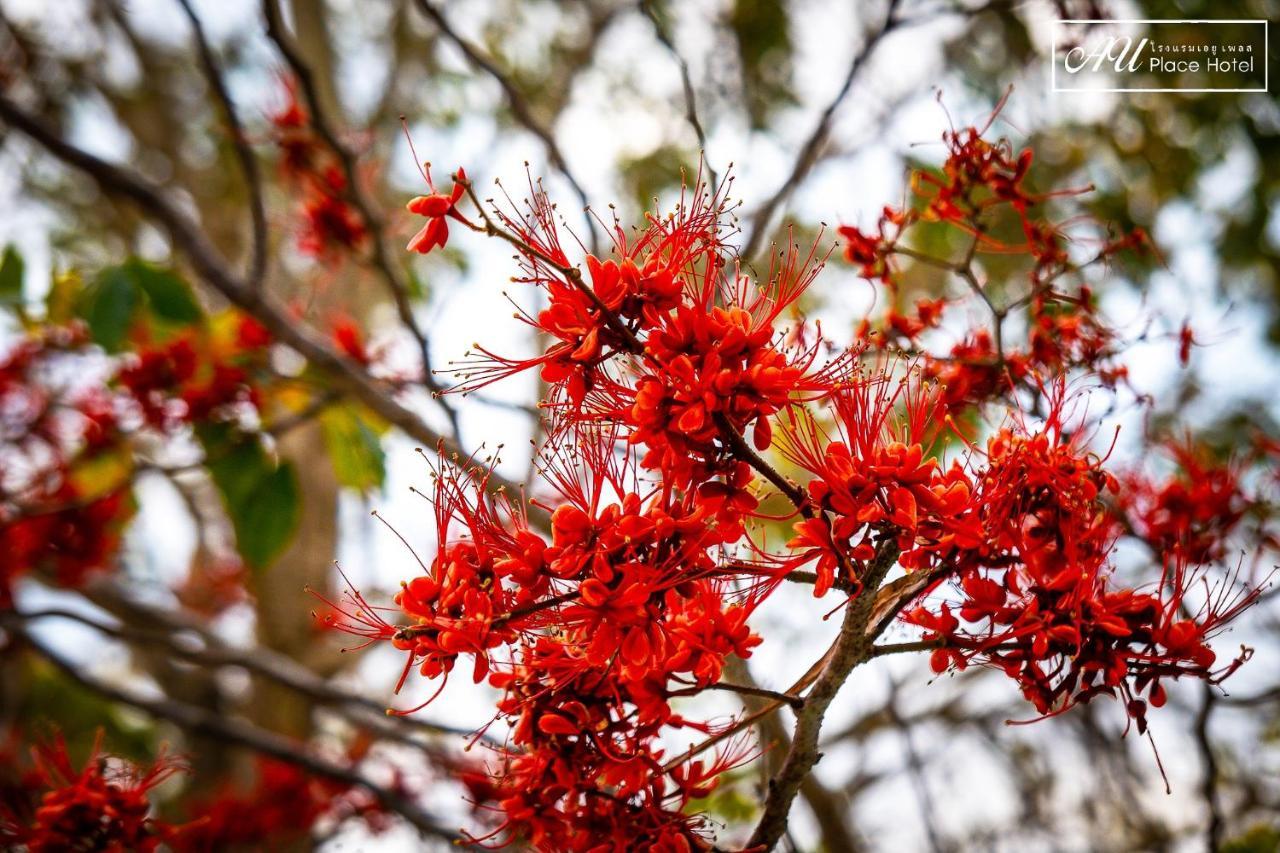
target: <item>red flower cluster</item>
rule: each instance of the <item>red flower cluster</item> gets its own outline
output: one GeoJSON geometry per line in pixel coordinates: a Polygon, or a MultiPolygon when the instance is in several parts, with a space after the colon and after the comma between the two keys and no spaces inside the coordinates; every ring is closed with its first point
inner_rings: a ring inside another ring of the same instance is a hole
{"type": "Polygon", "coordinates": [[[1119,502],[1121,511],[1134,533],[1160,554],[1177,554],[1195,565],[1222,559],[1227,551],[1226,538],[1257,502],[1245,489],[1243,465],[1237,462],[1215,462],[1207,452],[1188,441],[1166,446],[1178,469],[1170,476],[1161,480],[1136,471],[1125,476],[1119,502]]]}
{"type": "Polygon", "coordinates": [[[171,846],[179,853],[210,853],[232,849],[278,849],[309,840],[318,825],[328,823],[334,826],[353,818],[365,820],[375,832],[383,827],[384,813],[367,792],[349,785],[315,777],[295,765],[267,758],[258,758],[255,785],[247,792],[227,786],[212,798],[191,803],[189,811],[194,817],[171,846]]]}
{"type": "MultiPolygon", "coordinates": [[[[1004,349],[999,328],[973,334],[948,358],[929,358],[910,345],[902,362],[858,346],[835,351],[798,321],[792,334],[778,327],[822,266],[816,252],[785,248],[759,283],[742,272],[729,245],[724,201],[697,185],[669,217],[653,216],[638,234],[615,227],[612,256],[572,262],[558,234],[554,207],[538,187],[519,212],[479,211],[484,231],[517,247],[522,281],[545,291],[545,309],[517,315],[550,343],[533,358],[506,358],[480,348],[459,368],[463,391],[536,367],[550,388],[544,405],[552,414],[536,466],[543,487],[527,503],[491,490],[489,477],[467,463],[438,466],[434,491],[436,555],[396,596],[396,622],[353,590],[330,620],[349,632],[395,645],[408,655],[401,686],[413,670],[444,682],[461,657],[471,659],[473,676],[502,690],[498,716],[510,724],[509,742],[490,759],[488,779],[469,773],[467,786],[502,814],[490,838],[559,851],[629,849],[639,837],[661,850],[708,849],[708,827],[689,807],[749,753],[734,743],[705,765],[693,758],[730,732],[676,712],[670,700],[718,685],[728,655],[748,656],[758,642],[747,619],[782,580],[814,565],[817,594],[881,583],[888,558],[925,577],[926,595],[955,579],[959,608],[921,598],[907,617],[939,645],[934,668],[981,662],[1004,668],[1043,715],[1102,694],[1119,695],[1142,726],[1145,700],[1160,704],[1163,680],[1184,675],[1218,679],[1206,641],[1255,597],[1219,590],[1190,618],[1181,611],[1201,571],[1170,558],[1157,589],[1125,589],[1112,582],[1108,558],[1120,529],[1102,495],[1118,488],[1078,429],[1065,429],[1065,378],[1046,388],[1039,376],[1080,368],[1107,382],[1114,337],[1095,316],[1087,289],[1072,296],[1054,289],[1055,271],[1067,263],[1057,229],[1029,217],[1041,200],[1022,185],[1031,160],[970,130],[950,134],[951,156],[941,176],[918,181],[927,218],[960,225],[979,248],[999,249],[973,219],[1002,205],[1017,212],[1033,266],[1028,346],[1019,354],[1004,349]],[[1048,412],[1037,430],[1015,421],[979,446],[960,434],[950,415],[954,405],[1003,399],[1012,371],[1048,412]],[[796,534],[781,554],[766,550],[760,520],[792,521],[796,534]],[[698,730],[707,740],[669,760],[661,744],[675,730],[698,730]],[[796,484],[764,457],[776,448],[806,482],[796,484]],[[946,437],[968,462],[945,465],[936,453],[946,437]],[[764,513],[761,503],[773,497],[791,502],[790,514],[764,513]],[[536,533],[530,517],[548,516],[549,538],[536,533]]],[[[849,253],[867,274],[889,281],[901,231],[918,217],[888,213],[877,238],[856,240],[849,253]]],[[[429,250],[442,244],[462,194],[415,200],[429,222],[414,244],[429,250]]],[[[924,300],[875,343],[885,350],[937,326],[946,302],[924,300]]]]}
{"type": "Polygon", "coordinates": [[[32,750],[35,764],[22,781],[21,788],[5,789],[0,806],[0,839],[8,849],[21,849],[34,853],[56,853],[69,850],[88,850],[124,853],[155,851],[180,840],[184,829],[151,817],[150,790],[184,769],[182,763],[162,754],[150,769],[139,769],[120,759],[100,753],[101,734],[83,769],[75,769],[61,736],[32,750]]]}
{"type": "Polygon", "coordinates": [[[11,582],[23,571],[48,571],[57,584],[72,588],[81,586],[92,573],[110,568],[112,559],[119,546],[123,525],[132,513],[132,503],[126,490],[113,491],[104,497],[80,500],[75,487],[65,482],[59,489],[44,498],[49,508],[27,509],[8,522],[0,521],[0,547],[6,552],[6,571],[0,574],[0,603],[8,602],[11,582]]]}
{"type": "Polygon", "coordinates": [[[892,283],[894,270],[890,261],[899,240],[906,229],[917,220],[915,213],[886,206],[882,209],[874,234],[865,232],[855,226],[841,225],[836,232],[845,242],[844,256],[847,261],[858,268],[861,276],[870,280],[878,280],[887,285],[892,283]]]}
{"type": "Polygon", "coordinates": [[[130,493],[128,433],[140,423],[167,433],[181,425],[232,415],[234,404],[258,405],[254,374],[264,366],[270,339],[262,325],[243,315],[230,315],[231,325],[201,326],[160,344],[141,344],[112,378],[109,366],[91,351],[84,327],[53,328],[42,337],[21,340],[0,360],[0,547],[8,557],[0,563],[0,605],[8,605],[14,579],[28,571],[44,572],[60,586],[79,587],[92,572],[109,569],[134,506],[130,493]],[[80,360],[102,374],[103,382],[86,382],[76,365],[80,360]]]}
{"type": "Polygon", "coordinates": [[[116,415],[116,401],[99,387],[78,382],[69,364],[86,357],[87,336],[81,327],[51,329],[42,337],[22,340],[0,360],[0,551],[7,555],[0,563],[0,606],[10,606],[13,581],[25,571],[46,571],[59,583],[76,587],[93,571],[106,568],[117,547],[123,522],[133,510],[126,491],[117,484],[79,481],[73,470],[109,457],[121,434],[116,415]]]}
{"type": "MultiPolygon", "coordinates": [[[[985,535],[972,505],[973,487],[968,476],[957,464],[944,471],[936,459],[925,455],[945,426],[946,411],[936,391],[921,386],[913,373],[898,381],[881,372],[858,379],[837,390],[831,400],[841,440],[829,441],[807,413],[793,410],[782,444],[783,455],[814,476],[807,489],[814,505],[827,511],[796,523],[797,536],[787,546],[796,550],[797,565],[816,559],[815,596],[824,595],[835,583],[837,568],[863,564],[875,555],[873,534],[890,530],[897,539],[900,565],[913,570],[929,570],[961,550],[977,547],[985,535]]],[[[860,579],[847,577],[855,586],[860,579]]]]}
{"type": "Polygon", "coordinates": [[[201,329],[185,333],[167,342],[155,345],[140,345],[132,359],[117,375],[117,380],[137,402],[147,424],[167,431],[178,424],[206,420],[225,407],[240,403],[258,407],[258,397],[250,372],[264,363],[270,340],[267,330],[250,317],[241,315],[235,318],[236,328],[227,341],[216,341],[201,329]]]}
{"type": "Polygon", "coordinates": [[[333,153],[312,130],[308,111],[298,98],[297,85],[290,80],[285,80],[286,101],[284,106],[269,117],[273,128],[273,138],[280,151],[280,169],[283,180],[303,196],[300,206],[302,223],[298,236],[298,245],[301,251],[323,261],[332,261],[360,247],[367,238],[368,230],[363,218],[349,200],[351,189],[345,172],[333,153]]]}
{"type": "Polygon", "coordinates": [[[694,818],[680,811],[689,800],[703,795],[722,768],[742,755],[723,753],[714,772],[693,761],[664,770],[658,737],[664,728],[689,727],[706,732],[706,725],[682,719],[670,707],[671,696],[684,686],[715,683],[729,654],[747,657],[758,640],[745,623],[758,598],[729,602],[712,550],[740,534],[714,523],[714,512],[692,495],[643,497],[624,488],[637,469],[629,454],[611,474],[605,446],[579,431],[575,442],[589,454],[580,460],[557,454],[543,459],[544,474],[558,490],[549,543],[531,531],[522,509],[487,492],[485,476],[443,465],[436,473],[436,529],[441,545],[426,574],[407,582],[395,600],[409,622],[395,627],[357,593],[348,593],[351,604],[335,621],[344,629],[369,638],[388,640],[408,653],[405,675],[415,666],[425,677],[448,676],[460,654],[474,658],[474,680],[485,679],[505,692],[498,711],[512,722],[511,747],[492,758],[492,777],[485,789],[506,815],[503,829],[548,850],[589,850],[603,838],[623,838],[640,827],[680,849],[705,848],[694,818]],[[515,658],[507,665],[494,655],[499,647],[515,658]]]}
{"type": "Polygon", "coordinates": [[[879,348],[904,350],[921,355],[924,372],[940,381],[946,402],[952,407],[979,404],[1006,394],[1017,384],[1083,367],[1104,386],[1115,387],[1127,374],[1116,360],[1122,346],[1116,334],[1099,315],[1091,289],[1083,285],[1072,291],[1060,286],[1068,275],[1127,251],[1145,249],[1147,240],[1141,231],[1104,241],[1095,256],[1083,263],[1074,262],[1067,250],[1068,238],[1065,227],[1043,217],[1046,200],[1077,194],[1079,189],[1038,194],[1026,186],[1033,157],[1029,150],[1015,152],[1007,141],[988,142],[977,128],[967,128],[943,134],[948,154],[939,171],[921,170],[913,174],[912,189],[918,208],[885,208],[874,234],[846,225],[838,230],[845,243],[845,257],[866,278],[880,282],[889,292],[890,303],[877,325],[865,320],[858,337],[879,348]],[[912,310],[900,307],[897,259],[901,256],[956,276],[992,315],[993,328],[972,329],[946,352],[936,354],[921,346],[922,334],[941,325],[948,306],[962,302],[957,298],[917,299],[912,310]],[[981,259],[987,255],[1027,257],[1026,293],[1006,298],[1002,306],[982,278],[981,259]],[[952,228],[970,242],[962,259],[935,258],[904,245],[908,233],[916,227],[952,228]],[[1014,308],[1026,309],[1026,342],[1019,346],[1004,336],[1004,321],[1014,308]],[[1021,234],[1021,240],[992,236],[1006,231],[1021,234]]]}
{"type": "Polygon", "coordinates": [[[1164,704],[1163,679],[1188,675],[1221,678],[1239,663],[1211,674],[1215,656],[1206,641],[1255,599],[1258,591],[1233,593],[1226,580],[1193,617],[1184,614],[1188,592],[1203,573],[1175,551],[1164,554],[1164,577],[1158,586],[1148,590],[1118,587],[1106,560],[1119,530],[1102,497],[1119,489],[1117,481],[1102,468],[1102,460],[1088,452],[1079,434],[1065,432],[1060,398],[1044,429],[1032,432],[1021,428],[1004,428],[987,442],[985,467],[975,479],[975,511],[983,536],[974,546],[951,553],[962,596],[958,620],[950,605],[916,607],[906,620],[926,629],[926,638],[940,641],[931,661],[936,671],[977,661],[1005,670],[1042,715],[1055,714],[1100,694],[1120,695],[1141,730],[1145,730],[1146,703],[1137,696],[1146,690],[1151,705],[1164,704]]]}

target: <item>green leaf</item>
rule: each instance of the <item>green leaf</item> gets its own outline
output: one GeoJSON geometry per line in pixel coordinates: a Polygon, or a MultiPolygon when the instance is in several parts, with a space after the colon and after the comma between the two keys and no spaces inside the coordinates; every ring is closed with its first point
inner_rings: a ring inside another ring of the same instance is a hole
{"type": "Polygon", "coordinates": [[[123,264],[102,270],[94,283],[80,294],[76,313],[88,323],[93,339],[109,352],[118,352],[124,345],[130,329],[137,318],[138,309],[144,302],[151,317],[169,325],[187,325],[201,320],[202,312],[187,282],[174,273],[137,259],[130,259],[123,264]]]}
{"type": "Polygon", "coordinates": [[[188,283],[174,272],[156,267],[140,260],[134,259],[127,262],[123,268],[137,283],[147,297],[152,314],[161,320],[184,325],[196,322],[202,318],[202,312],[188,283]]]}
{"type": "Polygon", "coordinates": [[[237,434],[226,425],[205,425],[197,428],[197,434],[204,446],[210,475],[221,494],[236,535],[237,549],[248,566],[256,571],[266,569],[276,560],[295,534],[300,520],[300,493],[296,473],[290,463],[275,465],[256,438],[237,434]]]}
{"type": "Polygon", "coordinates": [[[87,323],[93,340],[109,352],[118,352],[122,348],[133,320],[134,313],[139,301],[139,292],[136,282],[122,266],[104,269],[95,282],[81,294],[77,312],[87,323]]]}
{"type": "Polygon", "coordinates": [[[293,538],[300,522],[300,493],[296,472],[291,464],[285,462],[257,482],[237,513],[233,514],[239,553],[252,569],[265,569],[277,558],[293,538]]]}
{"type": "Polygon", "coordinates": [[[25,263],[22,257],[13,245],[7,245],[4,250],[3,257],[0,261],[0,305],[21,305],[23,297],[23,283],[25,263]]]}
{"type": "Polygon", "coordinates": [[[319,417],[330,458],[339,482],[344,486],[366,492],[381,488],[385,479],[385,454],[377,433],[374,428],[354,406],[345,405],[330,407],[319,417]]]}

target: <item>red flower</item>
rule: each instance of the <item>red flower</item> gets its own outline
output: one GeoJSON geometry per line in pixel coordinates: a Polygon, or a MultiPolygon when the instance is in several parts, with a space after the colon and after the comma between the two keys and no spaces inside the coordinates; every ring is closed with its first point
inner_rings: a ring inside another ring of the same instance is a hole
{"type": "Polygon", "coordinates": [[[331,337],[337,349],[358,363],[368,365],[371,360],[361,329],[352,318],[344,314],[340,314],[335,317],[331,324],[331,337]]]}
{"type": "Polygon", "coordinates": [[[464,193],[467,179],[464,170],[459,168],[454,183],[453,189],[449,195],[435,192],[434,185],[430,185],[430,175],[426,173],[428,182],[432,191],[431,195],[415,197],[405,206],[410,213],[427,217],[427,222],[408,243],[407,250],[427,254],[435,248],[445,246],[449,235],[447,217],[451,217],[459,221],[466,222],[465,218],[457,211],[456,205],[464,193]]]}
{"type": "Polygon", "coordinates": [[[1222,558],[1227,551],[1227,537],[1257,502],[1245,493],[1242,483],[1242,465],[1238,462],[1216,463],[1205,450],[1188,444],[1170,444],[1168,449],[1179,469],[1164,482],[1135,471],[1121,480],[1120,506],[1136,534],[1148,543],[1157,554],[1179,554],[1194,563],[1203,563],[1222,558]]]}
{"type": "Polygon", "coordinates": [[[933,658],[935,669],[977,661],[1005,670],[1042,715],[1055,714],[1100,694],[1119,695],[1141,730],[1145,730],[1145,703],[1135,697],[1146,690],[1155,705],[1164,703],[1160,680],[1188,675],[1210,679],[1224,678],[1239,662],[1211,673],[1215,657],[1205,641],[1255,600],[1258,590],[1232,590],[1230,580],[1222,582],[1193,619],[1182,615],[1186,593],[1203,574],[1174,551],[1160,586],[1145,591],[1114,587],[1105,562],[1118,531],[1101,499],[1104,492],[1116,492],[1118,483],[1086,449],[1078,432],[1067,438],[1062,423],[1061,386],[1045,431],[1029,434],[1017,429],[1004,429],[987,443],[987,467],[977,480],[976,506],[985,537],[949,556],[959,570],[962,620],[975,628],[962,627],[944,604],[939,614],[919,606],[905,617],[943,645],[933,658]]]}
{"type": "Polygon", "coordinates": [[[362,246],[367,236],[367,229],[362,216],[347,199],[347,180],[341,169],[332,164],[317,174],[308,177],[305,183],[305,197],[302,203],[303,223],[298,239],[299,247],[304,253],[323,260],[330,259],[362,246]]]}
{"type": "Polygon", "coordinates": [[[36,765],[29,777],[30,813],[22,803],[0,803],[0,838],[32,853],[87,849],[125,853],[129,851],[155,851],[180,839],[185,829],[152,818],[148,792],[185,767],[180,761],[162,754],[150,769],[142,770],[122,760],[101,754],[101,732],[83,769],[77,770],[69,757],[64,739],[60,735],[51,742],[39,745],[33,750],[36,765]]]}
{"type": "Polygon", "coordinates": [[[376,832],[382,825],[382,809],[369,793],[351,785],[314,777],[295,765],[267,758],[258,758],[255,785],[248,791],[227,786],[212,796],[197,801],[190,806],[189,813],[198,818],[189,823],[173,846],[180,853],[209,853],[229,849],[276,849],[303,842],[311,838],[317,823],[323,820],[340,821],[356,817],[366,820],[376,832]]]}

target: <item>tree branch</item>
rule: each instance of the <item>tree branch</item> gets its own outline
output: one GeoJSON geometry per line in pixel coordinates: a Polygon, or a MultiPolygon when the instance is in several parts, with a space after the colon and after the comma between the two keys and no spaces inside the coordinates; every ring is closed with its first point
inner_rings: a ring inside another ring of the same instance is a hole
{"type": "Polygon", "coordinates": [[[1206,850],[1215,851],[1220,849],[1224,827],[1224,822],[1219,794],[1219,769],[1218,762],[1210,736],[1210,723],[1217,700],[1216,689],[1212,684],[1204,683],[1202,689],[1202,704],[1195,717],[1193,733],[1202,766],[1202,775],[1200,791],[1207,813],[1204,834],[1206,850]]]}
{"type": "Polygon", "coordinates": [[[821,673],[805,698],[805,705],[798,713],[791,749],[777,774],[770,780],[762,814],[748,846],[771,850],[784,833],[791,805],[803,781],[821,757],[819,739],[824,716],[836,694],[853,668],[871,658],[872,638],[865,633],[874,615],[876,596],[869,594],[869,590],[876,589],[896,561],[899,551],[896,541],[890,539],[879,543],[877,554],[866,567],[861,579],[867,591],[847,604],[840,634],[821,673]]]}
{"type": "Polygon", "coordinates": [[[751,218],[751,229],[741,252],[741,257],[748,261],[755,257],[777,210],[782,206],[817,163],[830,134],[836,113],[847,97],[858,75],[882,39],[902,22],[894,16],[901,0],[890,0],[885,20],[882,25],[868,35],[861,48],[853,58],[840,89],[821,113],[817,122],[802,146],[787,177],[775,192],[755,212],[751,218]]]}
{"type": "Polygon", "coordinates": [[[639,4],[640,10],[652,23],[658,40],[667,50],[676,62],[680,72],[685,108],[685,117],[695,134],[704,164],[710,179],[711,196],[715,196],[718,192],[719,180],[718,174],[709,161],[707,153],[707,137],[698,112],[696,92],[694,88],[688,63],[678,49],[671,34],[662,18],[662,8],[652,0],[640,0],[639,4]]]}
{"type": "MultiPolygon", "coordinates": [[[[802,781],[799,794],[808,804],[820,828],[823,850],[853,852],[863,848],[848,824],[848,801],[840,794],[829,789],[812,773],[802,781]]],[[[770,758],[779,759],[791,751],[791,739],[778,713],[764,713],[756,722],[765,760],[761,765],[767,777],[776,769],[770,758]]],[[[726,671],[739,681],[751,686],[757,686],[746,660],[734,657],[726,662],[726,671]]],[[[760,711],[765,705],[760,699],[745,695],[743,703],[748,711],[760,711]]]]}
{"type": "Polygon", "coordinates": [[[252,253],[247,281],[254,287],[260,287],[265,275],[267,256],[267,225],[261,178],[257,160],[247,140],[230,95],[206,37],[202,24],[188,0],[177,0],[191,23],[197,49],[207,80],[224,114],[234,151],[248,190],[252,228],[252,253]]]}
{"type": "Polygon", "coordinates": [[[398,317],[417,344],[423,366],[423,381],[448,417],[455,436],[460,438],[456,411],[443,397],[443,389],[436,381],[432,366],[428,340],[413,311],[408,283],[401,268],[393,261],[386,235],[386,224],[359,175],[357,154],[341,137],[335,124],[329,117],[318,89],[314,72],[301,54],[285,29],[276,0],[263,0],[262,7],[268,35],[288,64],[306,100],[312,123],[320,137],[339,159],[346,179],[346,194],[368,227],[371,234],[372,264],[379,273],[396,307],[398,317]]]}
{"type": "MultiPolygon", "coordinates": [[[[294,661],[267,648],[237,649],[193,625],[156,631],[124,625],[110,625],[79,612],[59,607],[0,616],[0,621],[11,620],[25,623],[51,619],[64,619],[77,622],[105,635],[131,644],[160,646],[169,654],[192,663],[212,668],[236,667],[266,678],[307,696],[318,705],[327,705],[347,717],[355,724],[376,732],[379,736],[416,746],[423,745],[409,735],[415,731],[432,735],[442,734],[471,737],[475,732],[415,718],[387,715],[385,706],[335,686],[294,661]],[[198,636],[201,644],[197,645],[179,639],[182,632],[198,636]]],[[[130,601],[127,606],[138,613],[140,623],[172,625],[171,614],[130,601]]]]}
{"type": "Polygon", "coordinates": [[[416,4],[424,16],[433,22],[443,36],[462,52],[467,61],[497,82],[515,119],[521,125],[541,141],[551,165],[562,174],[583,205],[588,240],[593,255],[599,254],[597,233],[595,223],[589,213],[590,201],[584,189],[572,172],[551,130],[543,125],[534,114],[528,101],[505,72],[482,49],[465,38],[456,30],[440,8],[429,0],[416,0],[416,4]]]}

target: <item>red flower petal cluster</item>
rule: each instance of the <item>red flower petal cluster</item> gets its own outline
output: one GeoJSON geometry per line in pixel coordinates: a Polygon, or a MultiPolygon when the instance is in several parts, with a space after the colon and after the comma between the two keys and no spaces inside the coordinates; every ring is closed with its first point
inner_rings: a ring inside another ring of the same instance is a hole
{"type": "Polygon", "coordinates": [[[915,171],[911,185],[916,207],[884,210],[875,234],[844,225],[838,230],[845,243],[845,257],[863,276],[884,285],[891,300],[878,322],[864,321],[858,338],[877,348],[908,351],[921,357],[922,370],[940,381],[949,408],[980,404],[1007,394],[1017,384],[1079,368],[1089,371],[1101,384],[1114,388],[1127,374],[1116,360],[1122,342],[1100,315],[1090,288],[1083,285],[1073,290],[1064,286],[1069,274],[1108,260],[1122,252],[1146,249],[1146,236],[1139,230],[1115,239],[1104,238],[1094,258],[1080,264],[1072,259],[1065,225],[1042,219],[1047,199],[1078,194],[1079,190],[1038,193],[1026,186],[1033,155],[1028,149],[1016,153],[1007,141],[989,142],[976,127],[944,133],[947,156],[938,171],[915,171]],[[940,326],[949,307],[963,302],[956,297],[916,298],[913,309],[900,306],[898,259],[905,257],[916,265],[931,266],[957,278],[991,315],[992,327],[971,329],[944,353],[923,346],[923,333],[940,326]],[[1004,297],[1004,305],[988,289],[981,265],[986,256],[1026,257],[1026,293],[1004,297]],[[970,244],[961,259],[932,257],[907,245],[909,233],[916,228],[948,228],[970,244]],[[1026,309],[1026,343],[1017,343],[1004,334],[1004,321],[1014,308],[1026,309]]]}
{"type": "Polygon", "coordinates": [[[237,404],[257,406],[256,377],[264,367],[270,338],[262,326],[250,318],[229,313],[229,322],[200,326],[159,344],[143,340],[112,377],[113,366],[92,350],[84,327],[52,328],[42,337],[21,340],[0,361],[0,546],[9,557],[0,563],[0,604],[7,604],[14,580],[25,571],[42,572],[59,585],[78,587],[94,572],[110,569],[125,525],[135,508],[130,493],[129,433],[140,425],[169,433],[183,425],[234,416],[237,404]],[[100,381],[86,381],[85,374],[100,374],[100,381]]]}
{"type": "Polygon", "coordinates": [[[298,246],[303,253],[322,260],[330,261],[359,248],[367,237],[367,228],[362,217],[348,200],[348,181],[344,172],[337,165],[331,165],[306,180],[303,185],[304,193],[301,205],[301,226],[298,238],[298,246]]]}
{"type": "Polygon", "coordinates": [[[916,607],[906,620],[926,629],[926,638],[940,641],[932,661],[935,671],[976,662],[1000,668],[1018,682],[1026,698],[1044,715],[1056,714],[1100,694],[1120,696],[1141,730],[1145,730],[1146,703],[1137,696],[1145,691],[1152,705],[1164,704],[1163,679],[1191,675],[1203,678],[1222,677],[1238,664],[1211,674],[1215,656],[1206,641],[1256,598],[1257,591],[1232,593],[1226,580],[1195,616],[1186,616],[1187,593],[1202,574],[1176,552],[1165,555],[1163,581],[1149,591],[1116,585],[1106,559],[1119,530],[1102,497],[1118,490],[1117,482],[1087,450],[1078,432],[1068,435],[1062,425],[1061,400],[1040,431],[1006,427],[987,442],[985,469],[975,479],[977,513],[985,536],[976,546],[952,553],[960,584],[959,619],[950,605],[916,607]]]}
{"type": "Polygon", "coordinates": [[[143,342],[117,376],[117,381],[137,401],[147,424],[168,431],[180,424],[209,419],[223,409],[238,403],[258,407],[258,396],[251,372],[264,364],[271,337],[258,322],[246,316],[238,316],[234,333],[225,341],[215,340],[202,330],[185,333],[167,342],[153,345],[143,342]]]}
{"type": "MultiPolygon", "coordinates": [[[[730,602],[711,553],[740,534],[715,524],[714,511],[691,496],[642,496],[622,488],[637,467],[630,457],[610,476],[607,458],[553,456],[543,458],[543,469],[561,501],[552,514],[550,542],[531,532],[524,512],[501,496],[488,495],[485,475],[441,465],[433,495],[440,548],[424,575],[408,581],[395,599],[408,624],[392,625],[357,593],[348,593],[354,605],[333,616],[338,627],[371,639],[385,639],[407,652],[406,674],[414,668],[427,677],[447,675],[463,654],[474,659],[473,676],[505,691],[498,709],[512,724],[511,746],[495,755],[487,794],[499,803],[507,819],[497,831],[528,838],[541,849],[588,850],[605,838],[621,838],[640,826],[681,849],[704,849],[697,819],[680,811],[690,799],[702,796],[714,775],[695,761],[664,770],[659,738],[665,727],[707,728],[674,714],[669,699],[687,684],[705,686],[718,680],[728,655],[748,656],[759,641],[745,624],[757,598],[730,602]],[[515,659],[508,665],[495,655],[505,648],[515,659]]],[[[585,433],[578,433],[578,444],[590,447],[585,433]]],[[[726,753],[721,764],[738,760],[726,753]]]]}
{"type": "Polygon", "coordinates": [[[196,818],[185,827],[172,846],[179,853],[205,853],[233,849],[278,849],[310,840],[319,823],[336,825],[351,818],[364,819],[374,831],[382,828],[385,814],[367,792],[349,785],[315,777],[295,765],[268,758],[259,758],[256,765],[256,782],[249,791],[226,787],[210,798],[193,802],[188,811],[196,818]]]}
{"type": "MultiPolygon", "coordinates": [[[[926,452],[945,427],[945,409],[936,390],[922,386],[914,372],[897,381],[881,373],[859,377],[836,390],[831,398],[840,440],[829,440],[803,412],[793,412],[782,445],[784,455],[814,476],[807,489],[815,506],[827,511],[796,523],[797,537],[788,543],[801,562],[816,558],[815,596],[824,595],[834,584],[838,567],[865,563],[875,554],[873,535],[888,533],[897,539],[900,565],[913,570],[928,570],[960,550],[978,546],[984,535],[973,507],[973,487],[967,474],[956,464],[946,470],[926,452]]],[[[843,578],[856,584],[858,577],[843,578]]]]}
{"type": "Polygon", "coordinates": [[[1242,464],[1215,462],[1204,450],[1188,442],[1168,445],[1168,451],[1177,465],[1176,472],[1163,480],[1135,471],[1123,477],[1119,503],[1122,511],[1135,533],[1160,554],[1177,553],[1195,565],[1224,558],[1227,548],[1226,538],[1243,518],[1254,502],[1244,489],[1242,464]]]}
{"type": "Polygon", "coordinates": [[[423,254],[427,254],[436,248],[443,248],[447,243],[449,235],[447,217],[466,223],[466,219],[458,210],[456,206],[464,193],[467,180],[465,171],[459,168],[454,181],[453,189],[449,195],[436,192],[428,171],[423,171],[432,194],[413,198],[405,207],[412,214],[426,217],[428,221],[414,236],[407,245],[407,250],[423,254]]]}
{"type": "Polygon", "coordinates": [[[93,573],[108,570],[120,543],[124,522],[131,516],[133,507],[127,490],[114,491],[104,497],[80,500],[74,487],[64,483],[61,488],[44,498],[50,509],[29,508],[9,522],[0,521],[0,547],[7,553],[6,564],[9,571],[0,572],[0,583],[5,587],[0,593],[0,604],[8,599],[9,584],[23,571],[47,571],[58,585],[74,588],[81,586],[93,573]]]}
{"type": "Polygon", "coordinates": [[[110,461],[111,449],[121,437],[116,401],[98,385],[85,385],[69,367],[86,356],[87,336],[83,327],[53,328],[39,338],[23,339],[0,359],[0,551],[7,555],[0,563],[0,606],[9,606],[13,581],[27,571],[46,571],[55,582],[77,587],[93,572],[107,568],[117,547],[123,523],[133,510],[127,491],[116,484],[82,482],[73,474],[77,466],[92,466],[98,460],[110,461]]]}
{"type": "Polygon", "coordinates": [[[282,179],[300,194],[301,225],[297,239],[300,251],[325,262],[331,262],[360,247],[369,234],[364,219],[351,203],[349,181],[336,156],[312,130],[310,114],[299,98],[297,84],[287,77],[284,81],[286,99],[283,107],[269,116],[272,127],[272,137],[280,152],[280,170],[282,179]]]}
{"type": "Polygon", "coordinates": [[[149,791],[185,768],[181,762],[162,754],[151,767],[143,771],[120,759],[100,753],[101,734],[83,769],[77,769],[68,755],[65,741],[61,736],[34,749],[35,767],[26,775],[24,797],[8,796],[0,804],[0,838],[8,849],[21,849],[36,853],[55,853],[70,850],[89,850],[125,853],[156,851],[179,840],[185,829],[152,818],[149,791]]]}
{"type": "Polygon", "coordinates": [[[855,226],[843,225],[837,229],[838,236],[845,241],[844,257],[846,261],[858,268],[861,276],[871,280],[878,280],[885,284],[891,284],[893,269],[889,261],[902,234],[916,219],[915,213],[885,206],[882,210],[874,233],[865,232],[855,226]]]}

